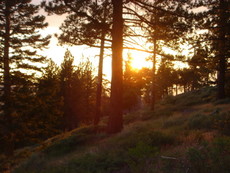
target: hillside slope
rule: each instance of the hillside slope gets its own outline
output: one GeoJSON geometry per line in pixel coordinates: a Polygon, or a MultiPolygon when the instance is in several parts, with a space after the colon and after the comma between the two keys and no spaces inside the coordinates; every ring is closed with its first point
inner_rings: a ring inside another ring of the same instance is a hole
{"type": "Polygon", "coordinates": [[[124,130],[120,133],[115,135],[109,136],[102,131],[95,134],[92,127],[82,127],[71,132],[57,136],[46,141],[41,145],[28,148],[18,151],[15,157],[19,160],[28,157],[24,162],[13,169],[13,173],[181,173],[230,173],[230,99],[215,101],[214,88],[205,88],[205,89],[184,94],[174,97],[168,97],[156,106],[156,111],[152,112],[146,109],[125,115],[125,125],[124,130]]]}

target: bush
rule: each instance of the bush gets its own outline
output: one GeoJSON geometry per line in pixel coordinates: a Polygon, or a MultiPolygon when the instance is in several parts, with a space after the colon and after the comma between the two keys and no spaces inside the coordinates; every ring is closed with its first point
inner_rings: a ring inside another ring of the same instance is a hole
{"type": "Polygon", "coordinates": [[[135,134],[137,135],[132,135],[131,137],[124,140],[123,144],[124,148],[130,148],[134,147],[138,143],[141,141],[142,141],[151,146],[154,146],[159,148],[162,147],[170,145],[173,145],[175,142],[176,141],[174,136],[170,135],[157,131],[149,131],[147,132],[140,132],[135,134]]]}
{"type": "Polygon", "coordinates": [[[154,147],[145,143],[144,141],[141,141],[137,143],[135,147],[129,149],[128,152],[128,157],[127,161],[126,161],[131,171],[131,172],[135,173],[148,172],[149,168],[150,167],[151,167],[154,162],[154,157],[157,155],[158,151],[157,147],[154,147]]]}
{"type": "Polygon", "coordinates": [[[202,114],[194,114],[196,115],[192,115],[189,119],[188,124],[189,129],[211,129],[212,127],[212,123],[211,116],[206,115],[202,114]]]}
{"type": "Polygon", "coordinates": [[[208,158],[207,154],[205,150],[200,150],[196,148],[190,148],[187,153],[187,156],[189,160],[191,172],[198,173],[210,173],[209,166],[211,166],[206,163],[207,162],[207,158],[208,158]]]}
{"type": "Polygon", "coordinates": [[[230,154],[229,156],[230,150],[230,138],[220,138],[216,140],[211,144],[202,146],[203,147],[197,148],[190,148],[187,153],[187,157],[189,161],[190,166],[190,172],[193,173],[229,173],[230,167],[229,162],[230,164],[230,154]]]}
{"type": "Polygon", "coordinates": [[[78,147],[84,147],[83,144],[84,144],[90,139],[91,139],[93,134],[92,127],[83,127],[68,133],[71,133],[71,136],[67,136],[67,137],[61,140],[55,142],[46,148],[45,148],[43,152],[48,156],[51,157],[55,157],[67,154],[78,147]]]}
{"type": "Polygon", "coordinates": [[[153,116],[157,118],[160,117],[168,117],[174,114],[172,113],[176,110],[174,106],[168,105],[169,106],[160,109],[153,113],[153,116]]]}
{"type": "Polygon", "coordinates": [[[213,121],[212,119],[215,128],[221,132],[221,133],[226,135],[230,135],[230,112],[226,112],[222,113],[217,112],[214,116],[213,114],[213,121]]]}
{"type": "Polygon", "coordinates": [[[174,136],[170,135],[160,132],[156,132],[158,131],[151,133],[148,134],[149,138],[147,138],[144,140],[142,141],[146,141],[145,142],[149,140],[150,144],[157,147],[162,147],[175,144],[176,139],[175,138],[174,136]]]}
{"type": "Polygon", "coordinates": [[[99,153],[88,153],[81,157],[73,160],[68,166],[68,172],[73,173],[77,172],[86,173],[106,173],[110,172],[117,171],[123,167],[124,163],[124,161],[122,161],[117,153],[113,152],[105,153],[106,152],[103,152],[99,153]]]}
{"type": "Polygon", "coordinates": [[[177,126],[181,126],[182,125],[186,122],[187,118],[188,117],[182,116],[177,118],[171,119],[169,119],[164,122],[163,127],[165,128],[177,126]]]}

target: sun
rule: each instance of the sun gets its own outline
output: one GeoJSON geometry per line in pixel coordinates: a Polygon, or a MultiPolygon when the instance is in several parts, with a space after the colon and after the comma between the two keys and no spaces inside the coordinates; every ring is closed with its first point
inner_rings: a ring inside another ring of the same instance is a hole
{"type": "Polygon", "coordinates": [[[128,54],[127,60],[128,58],[130,61],[131,66],[133,69],[134,70],[139,70],[145,67],[149,68],[153,65],[152,64],[151,62],[146,60],[150,55],[151,54],[139,51],[130,51],[128,54]]]}

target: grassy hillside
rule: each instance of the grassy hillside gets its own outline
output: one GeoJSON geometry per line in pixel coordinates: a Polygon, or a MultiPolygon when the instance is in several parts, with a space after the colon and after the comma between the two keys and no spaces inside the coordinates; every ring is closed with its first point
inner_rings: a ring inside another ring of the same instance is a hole
{"type": "Polygon", "coordinates": [[[156,106],[156,111],[152,112],[147,109],[140,110],[136,112],[125,115],[124,119],[125,123],[124,130],[119,134],[109,136],[101,130],[96,135],[92,127],[83,127],[67,133],[57,136],[46,141],[41,145],[23,149],[17,152],[15,158],[11,160],[14,164],[22,162],[23,158],[28,158],[19,165],[12,171],[15,173],[181,173],[230,173],[230,99],[215,101],[214,88],[205,88],[205,89],[184,94],[174,97],[168,97],[156,106]]]}

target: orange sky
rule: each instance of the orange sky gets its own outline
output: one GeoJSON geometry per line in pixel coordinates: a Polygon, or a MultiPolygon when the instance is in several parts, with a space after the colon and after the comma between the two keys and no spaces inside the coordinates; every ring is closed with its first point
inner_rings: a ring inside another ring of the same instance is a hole
{"type": "MultiPolygon", "coordinates": [[[[59,65],[63,60],[64,54],[67,47],[70,51],[71,51],[75,58],[75,62],[76,64],[83,58],[81,57],[86,57],[90,59],[96,67],[98,63],[98,60],[99,50],[94,48],[90,48],[86,46],[75,46],[71,47],[63,46],[64,47],[58,46],[58,42],[56,38],[54,36],[55,33],[60,33],[59,27],[64,20],[66,16],[67,15],[55,15],[47,16],[46,11],[45,13],[43,9],[41,9],[39,14],[46,15],[46,22],[48,22],[49,26],[44,30],[41,32],[45,35],[50,34],[52,35],[51,43],[50,41],[49,49],[45,50],[41,53],[49,58],[51,58],[59,65]]],[[[133,58],[132,66],[136,69],[139,69],[143,67],[147,67],[151,68],[152,64],[151,62],[146,62],[146,58],[150,56],[150,54],[141,52],[140,51],[124,50],[124,57],[127,57],[127,54],[130,54],[133,58]]],[[[106,57],[104,61],[104,72],[107,76],[107,79],[110,79],[111,75],[111,59],[110,57],[106,57]]],[[[39,4],[42,0],[33,0],[31,1],[35,4],[39,4]]],[[[170,53],[170,50],[166,50],[169,51],[170,53]]]]}

